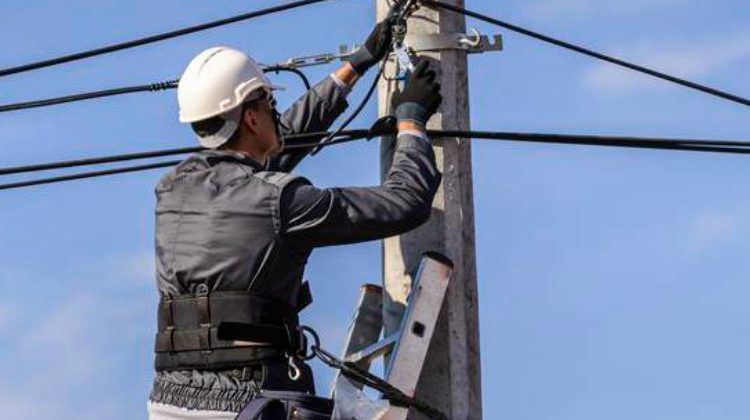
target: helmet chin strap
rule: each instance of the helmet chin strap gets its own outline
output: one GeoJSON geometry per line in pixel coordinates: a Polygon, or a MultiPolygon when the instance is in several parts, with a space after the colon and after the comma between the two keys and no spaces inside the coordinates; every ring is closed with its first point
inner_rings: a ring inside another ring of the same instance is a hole
{"type": "Polygon", "coordinates": [[[275,129],[277,136],[280,140],[281,144],[281,151],[283,151],[285,146],[285,140],[281,133],[281,129],[282,127],[289,132],[289,128],[281,121],[281,115],[274,106],[272,110],[272,115],[275,129]]]}

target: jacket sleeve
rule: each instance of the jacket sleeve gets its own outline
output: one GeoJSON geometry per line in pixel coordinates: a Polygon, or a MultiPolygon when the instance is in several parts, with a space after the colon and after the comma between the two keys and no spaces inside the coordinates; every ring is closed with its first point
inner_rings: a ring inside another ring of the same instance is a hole
{"type": "Polygon", "coordinates": [[[365,188],[360,187],[319,189],[303,179],[298,179],[288,185],[282,192],[280,201],[281,224],[282,234],[292,243],[299,246],[318,247],[381,239],[409,231],[423,223],[429,218],[433,199],[442,178],[436,167],[434,154],[430,142],[409,134],[400,134],[392,165],[382,186],[365,188]]]}
{"type": "MultiPolygon", "coordinates": [[[[293,134],[326,131],[330,126],[343,112],[349,106],[345,98],[349,92],[349,88],[334,81],[331,75],[308,91],[280,116],[282,136],[293,134]]],[[[308,153],[309,155],[310,149],[300,149],[283,152],[278,156],[269,160],[266,169],[270,171],[291,172],[308,153]]],[[[309,142],[309,140],[286,140],[287,146],[298,142],[309,142]]]]}

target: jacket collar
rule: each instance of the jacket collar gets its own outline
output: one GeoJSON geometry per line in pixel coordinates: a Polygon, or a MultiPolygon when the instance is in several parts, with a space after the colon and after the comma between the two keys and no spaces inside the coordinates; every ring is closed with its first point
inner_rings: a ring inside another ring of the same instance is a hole
{"type": "Polygon", "coordinates": [[[198,156],[206,160],[209,165],[213,165],[214,162],[223,161],[235,161],[251,167],[257,171],[261,171],[265,170],[265,166],[247,154],[235,151],[223,149],[206,149],[198,152],[198,156]]]}

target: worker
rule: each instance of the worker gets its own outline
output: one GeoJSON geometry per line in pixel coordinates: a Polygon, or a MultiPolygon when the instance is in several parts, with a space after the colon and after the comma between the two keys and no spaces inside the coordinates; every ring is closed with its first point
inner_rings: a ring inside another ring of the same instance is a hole
{"type": "Polygon", "coordinates": [[[290,391],[312,395],[316,392],[310,368],[300,358],[300,343],[297,314],[306,300],[301,277],[312,248],[380,239],[406,232],[425,222],[430,217],[432,201],[441,179],[425,128],[427,120],[435,113],[443,97],[427,62],[420,62],[392,103],[398,126],[397,144],[391,168],[381,187],[320,189],[290,172],[306,155],[308,151],[284,151],[285,135],[325,131],[347,107],[346,97],[357,80],[370,68],[382,60],[391,48],[391,30],[386,24],[378,24],[365,42],[338,70],[304,94],[283,115],[275,111],[274,86],[250,57],[230,47],[208,48],[189,63],[177,88],[181,122],[190,123],[204,150],[187,158],[166,175],[156,187],[156,276],[160,297],[156,343],[155,378],[148,405],[149,419],[232,419],[262,390],[290,391]],[[251,341],[226,339],[221,328],[240,324],[260,335],[251,341]]]}

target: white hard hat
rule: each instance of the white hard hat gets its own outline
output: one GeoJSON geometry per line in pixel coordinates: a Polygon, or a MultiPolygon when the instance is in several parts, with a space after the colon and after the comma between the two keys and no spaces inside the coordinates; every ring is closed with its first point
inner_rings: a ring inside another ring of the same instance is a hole
{"type": "Polygon", "coordinates": [[[242,104],[251,93],[261,89],[275,90],[284,88],[273,85],[255,61],[245,53],[226,46],[220,46],[204,50],[190,62],[180,79],[178,87],[179,120],[184,123],[192,123],[219,116],[227,121],[216,133],[205,136],[199,136],[199,140],[204,147],[215,148],[220,146],[230,138],[239,125],[242,104]]]}

